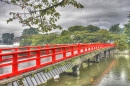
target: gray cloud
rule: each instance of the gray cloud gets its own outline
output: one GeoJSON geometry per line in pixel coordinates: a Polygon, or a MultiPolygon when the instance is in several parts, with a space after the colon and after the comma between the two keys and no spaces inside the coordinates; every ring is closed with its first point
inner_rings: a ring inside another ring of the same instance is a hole
{"type": "MultiPolygon", "coordinates": [[[[77,9],[72,6],[67,6],[63,8],[60,7],[56,10],[60,12],[61,16],[57,24],[59,24],[65,29],[66,29],[71,26],[76,25],[82,25],[86,26],[90,24],[91,24],[101,27],[99,28],[104,28],[109,29],[109,27],[115,24],[116,24],[120,23],[121,25],[119,26],[123,26],[126,22],[127,24],[128,19],[127,17],[130,10],[130,0],[76,0],[85,6],[85,8],[81,9],[77,9]]],[[[9,15],[9,11],[18,11],[19,8],[18,8],[14,6],[7,5],[3,3],[0,3],[0,27],[1,33],[6,32],[13,32],[18,36],[20,36],[21,33],[24,28],[28,28],[26,27],[22,27],[22,25],[17,22],[19,21],[15,21],[11,23],[7,24],[6,23],[6,19],[8,19],[9,15]]],[[[53,32],[58,31],[60,30],[53,30],[53,32]]]]}
{"type": "Polygon", "coordinates": [[[120,23],[121,25],[121,26],[128,21],[128,18],[127,17],[130,10],[129,11],[130,7],[130,1],[128,0],[77,0],[81,3],[86,7],[83,9],[77,9],[70,6],[69,6],[65,8],[60,8],[58,9],[60,12],[62,16],[61,17],[60,21],[57,22],[63,26],[63,27],[67,28],[74,25],[78,24],[79,25],[86,25],[86,26],[90,24],[92,24],[100,27],[107,28],[107,29],[112,25],[120,23]],[[63,21],[65,22],[62,22],[63,21]]]}

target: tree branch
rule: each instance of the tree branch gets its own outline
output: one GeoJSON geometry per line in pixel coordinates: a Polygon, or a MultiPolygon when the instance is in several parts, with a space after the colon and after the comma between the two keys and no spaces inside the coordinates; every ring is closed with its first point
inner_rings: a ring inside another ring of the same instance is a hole
{"type": "Polygon", "coordinates": [[[33,11],[29,13],[19,13],[22,14],[26,14],[35,13],[40,11],[44,12],[48,10],[49,9],[54,8],[52,7],[56,7],[62,4],[62,2],[63,4],[65,0],[63,0],[57,4],[55,4],[51,6],[44,9],[40,10],[33,11]]]}

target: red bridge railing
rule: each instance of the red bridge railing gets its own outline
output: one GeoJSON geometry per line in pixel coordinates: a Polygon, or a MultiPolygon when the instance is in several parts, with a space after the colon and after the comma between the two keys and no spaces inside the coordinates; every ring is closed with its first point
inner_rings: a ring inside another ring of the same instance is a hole
{"type": "Polygon", "coordinates": [[[112,47],[116,46],[113,44],[106,44],[99,43],[95,44],[73,44],[61,45],[57,45],[37,46],[28,46],[24,47],[10,48],[4,48],[0,49],[0,79],[3,79],[19,75],[20,74],[33,70],[43,67],[47,66],[48,65],[54,64],[58,62],[63,61],[70,58],[74,58],[76,56],[87,53],[91,52],[95,50],[106,48],[112,47]]]}

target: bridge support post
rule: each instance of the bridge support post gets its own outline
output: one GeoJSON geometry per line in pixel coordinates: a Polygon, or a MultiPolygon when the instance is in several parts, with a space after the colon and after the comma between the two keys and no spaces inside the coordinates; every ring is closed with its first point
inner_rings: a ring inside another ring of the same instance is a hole
{"type": "Polygon", "coordinates": [[[81,65],[80,64],[75,66],[72,68],[72,75],[76,76],[80,75],[80,67],[81,65]]]}
{"type": "Polygon", "coordinates": [[[90,66],[90,57],[88,60],[88,66],[90,66]]]}
{"type": "Polygon", "coordinates": [[[106,58],[106,55],[107,51],[104,51],[104,58],[106,58]]]}
{"type": "Polygon", "coordinates": [[[108,53],[109,58],[111,54],[110,50],[111,51],[109,48],[108,53]]]}
{"type": "Polygon", "coordinates": [[[99,54],[95,56],[95,62],[100,62],[99,55],[99,54]]]}
{"type": "Polygon", "coordinates": [[[90,57],[89,59],[82,62],[81,65],[83,69],[90,66],[90,57]]]}

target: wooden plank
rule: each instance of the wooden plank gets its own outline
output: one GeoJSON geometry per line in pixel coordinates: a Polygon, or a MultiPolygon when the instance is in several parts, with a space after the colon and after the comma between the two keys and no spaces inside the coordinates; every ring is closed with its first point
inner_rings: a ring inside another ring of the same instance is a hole
{"type": "Polygon", "coordinates": [[[62,67],[63,71],[67,70],[65,68],[65,66],[62,67]]]}
{"type": "Polygon", "coordinates": [[[69,64],[67,66],[69,70],[72,66],[72,64],[69,64]]]}
{"type": "Polygon", "coordinates": [[[68,64],[65,65],[66,70],[68,70],[68,64]]]}
{"type": "Polygon", "coordinates": [[[62,67],[64,66],[60,67],[61,73],[64,71],[62,67]]]}
{"type": "Polygon", "coordinates": [[[57,74],[56,69],[52,70],[52,71],[56,76],[57,74]]]}
{"type": "Polygon", "coordinates": [[[9,83],[9,84],[6,85],[8,86],[13,86],[13,83],[9,83]]]}
{"type": "Polygon", "coordinates": [[[53,78],[55,75],[55,74],[52,69],[50,72],[53,78]]]}
{"type": "Polygon", "coordinates": [[[34,77],[36,81],[38,84],[38,85],[42,83],[39,79],[36,73],[34,76],[34,77]]]}
{"type": "Polygon", "coordinates": [[[49,78],[47,79],[51,79],[52,78],[52,74],[49,72],[46,73],[46,74],[49,78]]]}
{"type": "Polygon", "coordinates": [[[45,76],[48,81],[50,79],[48,75],[46,74],[48,73],[44,73],[45,76]]]}
{"type": "Polygon", "coordinates": [[[35,86],[30,78],[31,77],[27,77],[25,78],[26,80],[30,86],[35,86]]]}
{"type": "Polygon", "coordinates": [[[35,86],[38,85],[38,84],[35,79],[35,78],[30,76],[30,78],[35,86]]]}
{"type": "Polygon", "coordinates": [[[60,72],[59,68],[54,69],[57,71],[57,74],[60,74],[60,72]]]}
{"type": "Polygon", "coordinates": [[[42,71],[41,73],[40,71],[40,74],[45,82],[47,81],[47,79],[42,71]]]}
{"type": "Polygon", "coordinates": [[[24,77],[23,82],[24,86],[29,86],[25,78],[24,77]]]}
{"type": "Polygon", "coordinates": [[[58,75],[60,74],[58,68],[55,68],[54,70],[57,76],[58,75]]]}
{"type": "Polygon", "coordinates": [[[60,73],[62,73],[63,72],[61,68],[62,67],[57,68],[59,69],[60,73]]]}
{"type": "Polygon", "coordinates": [[[17,82],[15,80],[13,83],[13,86],[19,86],[17,82]]]}
{"type": "Polygon", "coordinates": [[[40,73],[37,73],[37,75],[41,82],[44,83],[45,82],[41,76],[40,73]]]}
{"type": "Polygon", "coordinates": [[[64,66],[65,68],[66,71],[68,69],[67,64],[64,66]]]}

